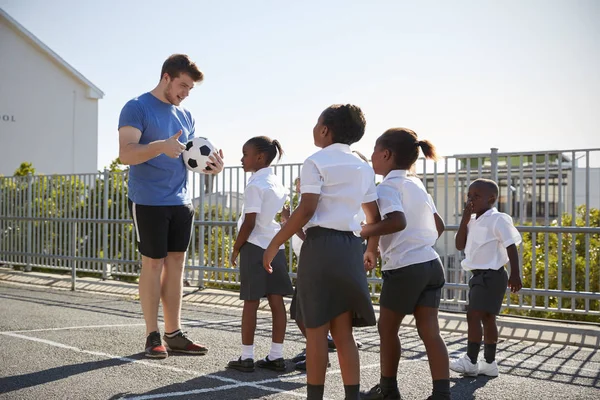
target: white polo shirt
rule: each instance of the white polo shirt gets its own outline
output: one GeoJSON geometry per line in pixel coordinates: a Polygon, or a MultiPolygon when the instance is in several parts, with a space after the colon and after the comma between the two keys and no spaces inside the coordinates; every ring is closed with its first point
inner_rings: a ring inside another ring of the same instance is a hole
{"type": "MultiPolygon", "coordinates": [[[[241,215],[237,223],[238,232],[243,222],[246,213],[257,213],[255,226],[250,235],[248,241],[264,249],[266,249],[273,238],[280,229],[280,224],[276,222],[274,218],[282,208],[287,197],[287,192],[281,183],[279,178],[275,175],[272,168],[268,167],[260,170],[255,173],[249,178],[244,194],[244,202],[241,215]]],[[[286,247],[281,244],[280,249],[286,247]]]]}
{"type": "Polygon", "coordinates": [[[404,212],[407,224],[404,230],[388,235],[380,236],[379,246],[383,263],[382,270],[391,270],[429,261],[440,257],[433,247],[438,237],[434,216],[436,212],[435,206],[431,197],[427,192],[422,182],[417,177],[407,176],[407,170],[392,170],[377,187],[378,205],[382,219],[389,213],[397,211],[404,212]]]}
{"type": "Polygon", "coordinates": [[[494,207],[483,214],[478,218],[473,215],[467,226],[467,238],[465,250],[466,257],[461,263],[462,268],[466,270],[485,269],[497,270],[506,265],[509,260],[506,248],[513,244],[517,245],[521,243],[521,235],[514,226],[512,218],[508,215],[500,212],[494,207]]]}
{"type": "Polygon", "coordinates": [[[311,193],[320,195],[316,211],[304,229],[317,226],[343,231],[353,231],[358,237],[361,229],[361,204],[376,201],[377,195],[374,170],[370,166],[352,153],[348,144],[335,143],[315,153],[305,160],[301,173],[301,190],[303,194],[311,193]]]}

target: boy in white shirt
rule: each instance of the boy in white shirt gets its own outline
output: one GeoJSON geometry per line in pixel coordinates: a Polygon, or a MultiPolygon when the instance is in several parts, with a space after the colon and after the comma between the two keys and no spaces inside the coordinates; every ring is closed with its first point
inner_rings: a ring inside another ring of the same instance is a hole
{"type": "Polygon", "coordinates": [[[495,181],[485,179],[477,179],[469,186],[467,203],[464,210],[460,226],[455,238],[456,249],[465,251],[465,258],[461,264],[464,269],[473,273],[469,281],[469,301],[467,314],[468,328],[468,338],[467,353],[461,358],[450,363],[450,370],[469,376],[475,376],[479,374],[490,376],[498,376],[498,369],[495,358],[498,333],[496,318],[500,311],[507,286],[516,294],[522,287],[519,266],[519,258],[516,246],[521,242],[521,236],[514,226],[511,216],[500,212],[493,206],[498,198],[499,189],[495,181]],[[484,340],[484,360],[477,362],[482,336],[484,340]],[[511,271],[509,279],[504,266],[510,261],[511,271]]]}

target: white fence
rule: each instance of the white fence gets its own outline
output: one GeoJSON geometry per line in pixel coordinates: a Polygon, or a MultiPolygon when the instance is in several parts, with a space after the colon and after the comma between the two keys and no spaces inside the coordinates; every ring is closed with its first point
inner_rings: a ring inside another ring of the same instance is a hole
{"type": "MultiPolygon", "coordinates": [[[[420,160],[415,171],[423,180],[447,225],[447,230],[438,241],[436,247],[446,268],[446,284],[442,300],[444,308],[462,310],[465,304],[467,275],[460,267],[461,253],[454,248],[454,235],[459,223],[469,183],[479,177],[494,178],[500,185],[499,210],[512,215],[525,240],[520,247],[521,268],[526,286],[519,295],[507,296],[507,308],[600,316],[600,231],[598,210],[600,206],[600,167],[593,165],[600,156],[600,149],[514,153],[500,153],[493,148],[490,153],[458,155],[443,158],[436,163],[420,160]]],[[[67,271],[98,274],[106,278],[138,275],[140,267],[130,216],[127,207],[126,172],[103,172],[96,174],[10,177],[0,178],[0,264],[67,271]]],[[[227,167],[221,174],[213,178],[200,175],[189,175],[197,211],[192,241],[188,253],[186,280],[190,285],[239,285],[239,270],[229,265],[229,253],[234,242],[236,221],[243,202],[243,189],[249,176],[239,167],[227,167]]],[[[294,198],[293,180],[299,175],[301,164],[275,165],[276,173],[294,198]]],[[[372,294],[377,298],[382,280],[374,273],[369,276],[372,294]]],[[[289,273],[295,277],[295,258],[288,247],[289,273]]]]}

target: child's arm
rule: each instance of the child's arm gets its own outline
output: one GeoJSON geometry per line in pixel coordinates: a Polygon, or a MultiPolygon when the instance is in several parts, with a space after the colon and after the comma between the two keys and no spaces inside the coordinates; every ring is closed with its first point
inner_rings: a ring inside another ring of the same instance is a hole
{"type": "MultiPolygon", "coordinates": [[[[379,235],[370,235],[367,239],[367,248],[364,254],[363,259],[366,270],[372,270],[377,264],[379,235]]],[[[362,204],[363,213],[365,213],[367,225],[362,226],[375,225],[381,220],[376,200],[371,202],[362,204]]],[[[361,235],[362,237],[362,230],[361,235]]]]}
{"type": "Polygon", "coordinates": [[[377,213],[378,217],[374,222],[367,221],[367,224],[363,226],[361,233],[362,237],[380,236],[394,233],[405,229],[406,225],[406,220],[401,201],[400,194],[397,189],[392,186],[386,185],[385,182],[376,187],[378,199],[377,201],[379,213],[377,213]],[[380,218],[384,216],[386,218],[380,218]]]}
{"type": "Polygon", "coordinates": [[[500,212],[492,229],[493,234],[501,245],[506,248],[508,258],[510,265],[510,275],[508,283],[508,286],[514,294],[522,288],[519,266],[519,258],[518,251],[516,246],[521,243],[522,239],[520,234],[513,224],[512,218],[508,215],[500,212]]]}
{"type": "MultiPolygon", "coordinates": [[[[289,205],[285,205],[287,206],[284,206],[281,212],[281,226],[285,225],[288,221],[290,217],[290,210],[289,205]]],[[[305,234],[302,228],[299,231],[295,233],[303,242],[305,239],[305,234]]]]}
{"type": "Polygon", "coordinates": [[[306,235],[304,231],[302,230],[304,229],[300,229],[297,233],[296,231],[296,235],[303,241],[306,239],[306,235]]]}
{"type": "Polygon", "coordinates": [[[434,218],[436,227],[438,234],[438,238],[440,237],[445,230],[445,225],[444,221],[438,213],[434,213],[434,218]]]}
{"type": "Polygon", "coordinates": [[[402,230],[406,228],[406,221],[405,214],[399,211],[395,211],[385,215],[385,218],[373,223],[368,223],[362,227],[361,236],[365,238],[370,238],[374,236],[381,236],[391,234],[402,230]]]}
{"type": "Polygon", "coordinates": [[[466,245],[468,231],[467,226],[471,218],[472,212],[472,204],[469,200],[464,208],[462,217],[460,225],[457,233],[455,237],[455,245],[457,250],[461,251],[465,249],[466,245]]]}
{"type": "Polygon", "coordinates": [[[235,266],[237,265],[237,259],[239,252],[241,248],[247,241],[251,233],[255,226],[257,213],[246,213],[242,224],[239,231],[232,251],[231,260],[230,260],[232,265],[235,266]]]}
{"type": "Polygon", "coordinates": [[[428,195],[428,199],[434,215],[434,219],[436,227],[436,229],[438,233],[438,239],[442,234],[445,230],[445,225],[444,221],[439,214],[436,207],[433,199],[431,195],[429,193],[428,195]]]}
{"type": "Polygon", "coordinates": [[[302,197],[298,206],[292,214],[287,222],[271,241],[264,253],[263,258],[263,266],[270,274],[272,271],[271,262],[277,253],[280,246],[306,225],[315,213],[320,195],[311,193],[305,193],[302,197]]]}
{"type": "Polygon", "coordinates": [[[510,277],[508,282],[508,286],[514,294],[522,288],[522,283],[520,275],[519,266],[519,260],[518,251],[516,245],[512,244],[506,248],[511,268],[510,277]]]}

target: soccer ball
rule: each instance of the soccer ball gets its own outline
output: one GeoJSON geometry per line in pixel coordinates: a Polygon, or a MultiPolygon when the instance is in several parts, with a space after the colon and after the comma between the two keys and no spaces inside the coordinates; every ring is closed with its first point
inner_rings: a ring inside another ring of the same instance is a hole
{"type": "Polygon", "coordinates": [[[210,161],[209,156],[216,151],[215,147],[207,138],[197,137],[187,142],[186,148],[183,152],[183,160],[185,165],[188,170],[202,174],[204,169],[211,170],[210,166],[207,166],[205,162],[210,161]]]}

